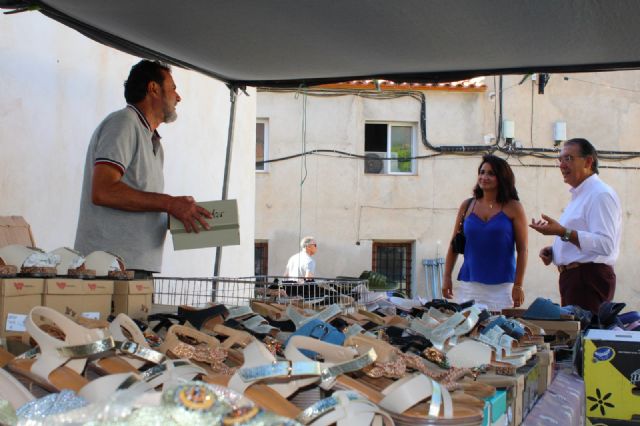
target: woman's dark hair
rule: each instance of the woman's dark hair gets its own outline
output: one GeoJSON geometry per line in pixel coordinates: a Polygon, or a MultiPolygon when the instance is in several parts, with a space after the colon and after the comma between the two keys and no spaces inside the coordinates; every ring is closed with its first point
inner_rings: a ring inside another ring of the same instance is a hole
{"type": "MultiPolygon", "coordinates": [[[[515,177],[509,164],[503,159],[491,154],[487,154],[483,156],[482,161],[478,169],[478,175],[485,162],[490,164],[497,179],[498,189],[496,201],[500,203],[505,203],[511,200],[519,200],[518,194],[515,185],[515,177]]],[[[482,198],[484,194],[482,190],[477,183],[473,191],[473,192],[476,199],[482,198]]]]}
{"type": "Polygon", "coordinates": [[[162,85],[165,77],[163,71],[171,72],[170,66],[158,61],[141,60],[131,68],[130,73],[124,84],[124,95],[127,103],[132,104],[142,101],[145,97],[147,93],[148,84],[152,81],[162,85]]]}
{"type": "Polygon", "coordinates": [[[581,156],[585,157],[590,156],[594,159],[591,168],[591,169],[595,174],[599,173],[598,167],[598,163],[597,152],[594,146],[587,140],[583,138],[574,138],[566,141],[564,145],[577,145],[580,149],[581,156]]]}

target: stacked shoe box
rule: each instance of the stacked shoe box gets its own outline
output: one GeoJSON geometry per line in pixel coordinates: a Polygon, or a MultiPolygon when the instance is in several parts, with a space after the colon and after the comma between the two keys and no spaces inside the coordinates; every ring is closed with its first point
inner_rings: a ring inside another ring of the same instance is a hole
{"type": "Polygon", "coordinates": [[[477,380],[491,385],[495,387],[499,390],[504,390],[506,393],[506,399],[507,407],[506,411],[509,425],[519,426],[522,422],[523,418],[523,401],[525,381],[525,377],[522,373],[514,376],[509,376],[499,375],[492,373],[488,373],[479,375],[477,380]]]}
{"type": "Polygon", "coordinates": [[[544,343],[539,349],[536,355],[538,358],[538,367],[539,371],[538,380],[538,394],[541,395],[547,390],[553,378],[554,370],[554,352],[550,348],[549,343],[544,343]]]}
{"type": "Polygon", "coordinates": [[[133,319],[146,320],[150,311],[152,306],[153,288],[153,280],[133,280],[129,281],[114,281],[113,306],[113,311],[114,315],[121,313],[126,314],[133,319]]]}
{"type": "MultiPolygon", "coordinates": [[[[6,277],[0,279],[0,337],[21,336],[25,330],[24,325],[24,320],[31,309],[36,306],[41,305],[43,292],[44,280],[40,278],[26,278],[6,277]]],[[[0,218],[0,247],[16,244],[27,246],[36,246],[28,223],[22,216],[8,216],[0,218]]]]}
{"type": "Polygon", "coordinates": [[[61,313],[73,316],[79,315],[88,318],[106,320],[111,312],[112,297],[114,290],[114,285],[113,281],[107,280],[88,280],[59,277],[46,279],[44,285],[43,305],[56,310],[61,313]]]}

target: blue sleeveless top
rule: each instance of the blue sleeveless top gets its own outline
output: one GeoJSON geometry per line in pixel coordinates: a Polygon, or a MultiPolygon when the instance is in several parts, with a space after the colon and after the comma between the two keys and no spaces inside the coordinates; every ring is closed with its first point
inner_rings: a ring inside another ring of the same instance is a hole
{"type": "Polygon", "coordinates": [[[464,261],[458,276],[459,281],[484,283],[489,284],[514,283],[516,262],[515,255],[515,243],[513,225],[512,220],[501,210],[500,212],[485,222],[473,212],[465,219],[463,224],[466,241],[464,255],[464,261]]]}

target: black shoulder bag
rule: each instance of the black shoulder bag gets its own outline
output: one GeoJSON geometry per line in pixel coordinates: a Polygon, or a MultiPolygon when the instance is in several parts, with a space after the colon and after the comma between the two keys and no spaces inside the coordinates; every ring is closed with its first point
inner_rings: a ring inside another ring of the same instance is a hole
{"type": "Polygon", "coordinates": [[[470,205],[474,198],[470,198],[467,203],[464,215],[459,223],[458,231],[453,238],[451,242],[451,245],[454,253],[459,254],[464,254],[464,251],[466,242],[466,238],[464,232],[463,223],[469,209],[470,205]]]}

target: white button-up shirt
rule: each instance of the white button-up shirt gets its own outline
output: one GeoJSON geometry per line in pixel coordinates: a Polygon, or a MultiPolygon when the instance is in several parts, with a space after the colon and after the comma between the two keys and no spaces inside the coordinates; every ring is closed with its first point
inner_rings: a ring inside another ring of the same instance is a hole
{"type": "Polygon", "coordinates": [[[565,227],[577,231],[580,248],[569,242],[562,241],[560,237],[556,237],[553,244],[553,262],[557,265],[566,265],[573,262],[585,263],[590,262],[614,265],[619,253],[621,234],[621,207],[619,199],[615,191],[601,180],[598,175],[593,174],[582,182],[578,187],[570,189],[572,197],[558,222],[565,227]]]}

